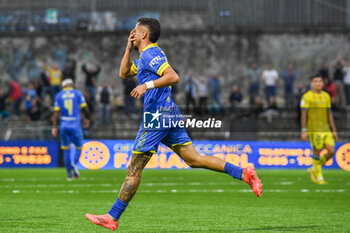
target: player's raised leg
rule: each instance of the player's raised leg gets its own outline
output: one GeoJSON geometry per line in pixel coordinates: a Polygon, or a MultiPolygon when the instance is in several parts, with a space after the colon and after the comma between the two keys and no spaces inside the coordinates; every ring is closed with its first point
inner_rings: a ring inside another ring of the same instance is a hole
{"type": "Polygon", "coordinates": [[[240,167],[234,165],[224,160],[214,156],[209,156],[199,155],[191,143],[187,145],[177,145],[173,147],[174,152],[176,152],[190,167],[195,168],[204,168],[220,172],[226,173],[236,179],[245,181],[252,189],[255,194],[259,197],[261,197],[262,191],[262,185],[256,173],[254,168],[250,167],[244,169],[240,167]]]}
{"type": "Polygon", "coordinates": [[[141,154],[133,154],[129,165],[127,169],[127,175],[122,186],[118,196],[117,201],[113,205],[108,214],[102,215],[95,215],[87,214],[85,215],[87,219],[96,224],[110,229],[112,230],[116,230],[118,226],[118,222],[121,215],[125,210],[128,204],[135,194],[140,184],[142,171],[150,159],[152,155],[149,151],[141,154]]]}

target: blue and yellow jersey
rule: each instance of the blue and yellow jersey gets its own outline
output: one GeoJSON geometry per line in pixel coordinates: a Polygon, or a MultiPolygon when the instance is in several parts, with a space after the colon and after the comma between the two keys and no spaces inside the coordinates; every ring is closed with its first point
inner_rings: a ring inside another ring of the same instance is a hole
{"type": "MultiPolygon", "coordinates": [[[[141,53],[139,59],[135,60],[132,64],[131,69],[137,75],[139,84],[143,84],[149,81],[157,80],[169,66],[170,67],[166,56],[162,49],[158,45],[157,43],[153,43],[144,48],[141,53]]],[[[171,86],[168,87],[158,88],[147,90],[143,97],[144,111],[149,110],[153,110],[160,107],[171,107],[175,105],[171,98],[171,86]]]]}
{"type": "Polygon", "coordinates": [[[328,120],[328,111],[331,107],[331,97],[327,92],[323,91],[321,93],[317,93],[311,90],[303,95],[301,100],[300,107],[308,111],[307,114],[307,128],[308,132],[330,132],[330,128],[328,120]]]}
{"type": "Polygon", "coordinates": [[[28,109],[32,108],[32,101],[35,99],[36,95],[36,91],[33,89],[27,89],[24,91],[25,101],[25,108],[28,109]]]}
{"type": "Polygon", "coordinates": [[[63,128],[80,128],[81,126],[81,122],[80,109],[87,106],[85,99],[81,92],[72,88],[65,88],[60,92],[56,95],[56,97],[54,107],[55,112],[56,111],[60,111],[60,127],[63,128]]]}

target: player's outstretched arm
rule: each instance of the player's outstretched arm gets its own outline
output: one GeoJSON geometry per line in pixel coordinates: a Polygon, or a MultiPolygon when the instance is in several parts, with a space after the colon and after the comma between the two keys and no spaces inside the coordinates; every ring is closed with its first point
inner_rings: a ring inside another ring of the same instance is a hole
{"type": "Polygon", "coordinates": [[[124,54],[123,58],[122,58],[120,67],[119,72],[119,76],[124,79],[135,75],[135,74],[131,69],[131,64],[132,66],[131,59],[131,55],[133,48],[132,42],[136,39],[134,38],[135,32],[133,29],[130,33],[127,44],[124,54]]]}
{"type": "Polygon", "coordinates": [[[140,85],[133,89],[132,93],[131,91],[131,96],[138,99],[142,97],[142,96],[148,89],[159,88],[170,86],[179,82],[181,80],[180,79],[177,73],[169,66],[163,73],[163,75],[159,78],[153,81],[150,81],[140,85]]]}

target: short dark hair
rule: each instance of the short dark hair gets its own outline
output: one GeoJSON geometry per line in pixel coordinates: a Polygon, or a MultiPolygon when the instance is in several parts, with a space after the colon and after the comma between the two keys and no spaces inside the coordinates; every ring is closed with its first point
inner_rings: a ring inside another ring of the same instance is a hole
{"type": "Polygon", "coordinates": [[[322,74],[318,73],[316,74],[311,76],[310,79],[312,82],[314,78],[322,78],[323,80],[322,74]]]}
{"type": "Polygon", "coordinates": [[[161,31],[160,25],[159,21],[153,18],[140,18],[139,20],[138,18],[138,23],[141,25],[147,26],[149,30],[150,34],[149,35],[149,40],[153,43],[155,43],[158,39],[160,35],[161,31]]]}

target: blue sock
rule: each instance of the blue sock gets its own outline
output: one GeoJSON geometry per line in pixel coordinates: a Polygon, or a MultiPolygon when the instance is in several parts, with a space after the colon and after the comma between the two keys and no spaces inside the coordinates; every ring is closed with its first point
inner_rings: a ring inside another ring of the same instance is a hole
{"type": "Polygon", "coordinates": [[[119,219],[121,215],[125,210],[128,205],[129,204],[126,204],[119,200],[119,197],[115,203],[114,203],[112,207],[108,213],[110,215],[117,220],[119,219]]]}
{"type": "Polygon", "coordinates": [[[81,149],[79,148],[80,149],[76,149],[76,152],[74,158],[74,165],[76,165],[79,161],[81,154],[81,149]]]}
{"type": "Polygon", "coordinates": [[[236,166],[228,162],[225,165],[224,169],[226,173],[236,179],[237,179],[241,180],[241,176],[243,171],[243,168],[236,166]]]}
{"type": "Polygon", "coordinates": [[[67,172],[69,178],[73,177],[72,176],[71,171],[71,166],[70,151],[69,149],[65,149],[64,151],[63,149],[64,162],[67,172]]]}

